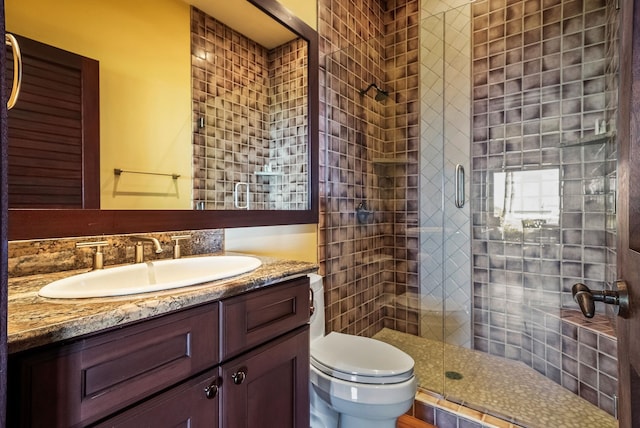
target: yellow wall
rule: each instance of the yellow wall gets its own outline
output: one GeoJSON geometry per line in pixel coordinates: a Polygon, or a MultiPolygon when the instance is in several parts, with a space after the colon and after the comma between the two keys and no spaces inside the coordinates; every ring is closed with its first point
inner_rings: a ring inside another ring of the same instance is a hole
{"type": "Polygon", "coordinates": [[[295,225],[225,229],[225,250],[255,254],[288,259],[299,260],[317,263],[317,224],[295,225]]]}
{"type": "Polygon", "coordinates": [[[191,96],[190,73],[190,10],[187,4],[179,0],[118,0],[98,1],[76,0],[6,0],[7,30],[67,50],[98,60],[100,64],[101,184],[101,208],[191,208],[191,96]],[[113,168],[180,174],[180,179],[124,174],[116,183],[113,168]]]}
{"type": "Polygon", "coordinates": [[[279,0],[280,3],[291,11],[308,25],[317,30],[317,0],[279,0]]]}

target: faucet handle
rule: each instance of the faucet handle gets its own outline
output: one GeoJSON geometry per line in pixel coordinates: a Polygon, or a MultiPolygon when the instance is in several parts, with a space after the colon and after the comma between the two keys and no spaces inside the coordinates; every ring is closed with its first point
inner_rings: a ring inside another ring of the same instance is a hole
{"type": "Polygon", "coordinates": [[[579,306],[584,316],[588,318],[593,318],[595,314],[595,303],[596,301],[617,306],[617,315],[626,319],[629,315],[629,302],[628,287],[623,280],[616,281],[617,290],[590,290],[589,287],[581,283],[575,283],[572,287],[572,294],[574,299],[579,306]]]}
{"type": "Polygon", "coordinates": [[[75,244],[76,248],[96,247],[96,251],[93,257],[93,270],[104,269],[104,263],[103,254],[100,248],[108,245],[108,241],[95,241],[93,242],[79,242],[75,244]]]}
{"type": "Polygon", "coordinates": [[[187,234],[183,235],[179,235],[173,236],[169,239],[176,242],[173,248],[173,257],[174,259],[178,259],[181,257],[181,253],[180,240],[188,239],[192,238],[190,234],[187,234]]]}

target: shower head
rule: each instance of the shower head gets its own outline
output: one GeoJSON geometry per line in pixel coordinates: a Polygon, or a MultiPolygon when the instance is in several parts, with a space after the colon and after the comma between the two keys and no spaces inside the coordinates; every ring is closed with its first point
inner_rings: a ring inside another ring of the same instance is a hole
{"type": "Polygon", "coordinates": [[[375,100],[380,102],[388,98],[389,96],[389,92],[381,89],[374,83],[372,83],[365,89],[361,89],[360,91],[360,95],[364,96],[373,87],[376,91],[375,100]]]}

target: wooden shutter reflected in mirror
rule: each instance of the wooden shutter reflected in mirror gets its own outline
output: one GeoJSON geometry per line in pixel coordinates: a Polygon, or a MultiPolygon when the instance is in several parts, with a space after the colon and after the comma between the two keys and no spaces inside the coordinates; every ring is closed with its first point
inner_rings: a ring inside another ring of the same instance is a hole
{"type": "MultiPolygon", "coordinates": [[[[8,160],[9,208],[99,208],[99,63],[91,59],[16,35],[23,55],[22,86],[19,101],[8,115],[8,160]]],[[[13,63],[7,63],[8,75],[12,75],[13,63]]]]}

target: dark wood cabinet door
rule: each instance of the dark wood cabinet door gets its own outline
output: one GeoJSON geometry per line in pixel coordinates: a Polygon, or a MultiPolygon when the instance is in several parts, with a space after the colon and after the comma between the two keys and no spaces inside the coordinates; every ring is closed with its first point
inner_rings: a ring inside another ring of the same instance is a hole
{"type": "Polygon", "coordinates": [[[95,428],[146,428],[169,427],[196,427],[217,428],[219,419],[219,394],[217,394],[218,374],[216,369],[205,373],[117,416],[95,426],[95,428]]]}
{"type": "Polygon", "coordinates": [[[225,361],[238,355],[242,352],[246,351],[305,324],[309,321],[309,278],[306,276],[245,294],[227,299],[220,302],[220,315],[222,328],[220,334],[221,343],[220,347],[221,353],[220,361],[225,361]]]}
{"type": "MultiPolygon", "coordinates": [[[[99,65],[98,61],[14,34],[19,43],[23,62],[21,87],[19,100],[8,115],[8,195],[10,208],[32,208],[55,209],[100,208],[100,134],[99,65]]],[[[13,61],[6,63],[8,76],[13,74],[13,61]]]]}
{"type": "Polygon", "coordinates": [[[10,426],[33,427],[61,427],[84,426],[104,418],[150,396],[217,365],[218,361],[218,304],[211,304],[128,326],[69,344],[15,356],[9,363],[11,393],[9,399],[10,426]]]}
{"type": "Polygon", "coordinates": [[[296,330],[221,366],[222,428],[309,428],[309,329],[307,325],[296,330]]]}
{"type": "Polygon", "coordinates": [[[113,427],[154,427],[292,428],[309,426],[309,279],[305,277],[225,300],[181,311],[61,344],[13,355],[9,364],[9,427],[75,427],[88,426],[113,427]],[[229,357],[226,361],[220,360],[220,354],[229,357]]]}

